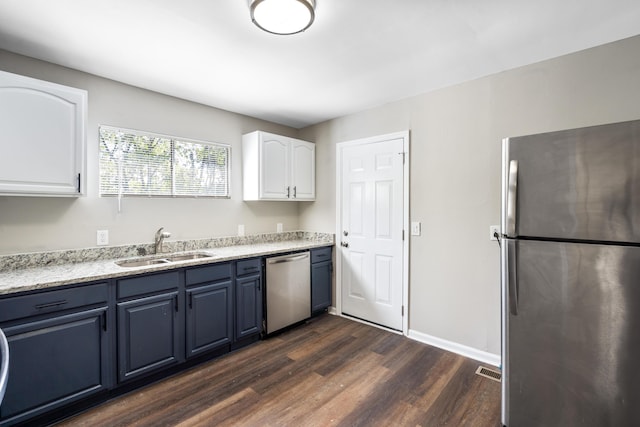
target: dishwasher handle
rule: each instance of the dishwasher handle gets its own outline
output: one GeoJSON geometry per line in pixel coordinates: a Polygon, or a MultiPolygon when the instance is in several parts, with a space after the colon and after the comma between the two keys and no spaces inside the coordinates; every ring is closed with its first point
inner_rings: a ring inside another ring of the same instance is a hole
{"type": "Polygon", "coordinates": [[[309,258],[309,254],[307,251],[306,253],[293,255],[289,257],[285,257],[273,258],[267,259],[267,264],[275,264],[291,262],[302,260],[308,258],[309,258]]]}

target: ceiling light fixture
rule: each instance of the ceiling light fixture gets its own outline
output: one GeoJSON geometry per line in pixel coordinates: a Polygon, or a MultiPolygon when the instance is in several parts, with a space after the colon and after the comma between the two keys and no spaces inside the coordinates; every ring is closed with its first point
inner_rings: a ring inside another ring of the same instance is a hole
{"type": "Polygon", "coordinates": [[[315,16],[315,0],[252,0],[250,7],[252,21],[258,27],[267,32],[279,35],[289,35],[298,33],[303,31],[310,27],[314,20],[315,16]]]}

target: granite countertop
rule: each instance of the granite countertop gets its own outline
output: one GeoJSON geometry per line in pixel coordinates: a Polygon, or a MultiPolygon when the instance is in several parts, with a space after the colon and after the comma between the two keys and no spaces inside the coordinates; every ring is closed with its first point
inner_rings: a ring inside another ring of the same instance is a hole
{"type": "MultiPolygon", "coordinates": [[[[60,253],[58,257],[40,254],[25,254],[6,261],[0,273],[0,295],[61,286],[86,282],[134,275],[142,273],[155,272],[190,266],[194,266],[258,256],[264,256],[333,245],[333,235],[297,232],[279,239],[271,239],[272,235],[260,235],[268,238],[262,239],[253,237],[248,240],[231,240],[209,239],[205,241],[194,241],[198,244],[175,245],[168,249],[170,253],[196,252],[207,253],[210,257],[190,260],[136,267],[120,267],[115,262],[123,259],[152,258],[162,257],[160,254],[140,257],[124,256],[109,257],[82,262],[81,259],[75,259],[70,262],[68,252],[60,253]],[[47,265],[38,267],[38,260],[47,259],[47,265]],[[20,259],[23,263],[15,269],[16,259],[20,259]],[[22,261],[31,259],[31,263],[22,261]],[[14,268],[5,267],[14,265],[14,268]],[[292,236],[291,240],[285,239],[292,236]]],[[[87,254],[87,258],[92,258],[93,253],[85,250],[81,252],[87,254]]],[[[128,254],[127,249],[117,253],[128,254]]],[[[109,254],[114,255],[112,250],[109,254]]]]}

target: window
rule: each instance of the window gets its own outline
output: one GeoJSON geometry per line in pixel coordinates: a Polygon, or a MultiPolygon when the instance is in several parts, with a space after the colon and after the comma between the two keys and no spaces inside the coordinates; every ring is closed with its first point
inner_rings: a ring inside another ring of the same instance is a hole
{"type": "Polygon", "coordinates": [[[101,126],[99,130],[100,150],[100,196],[157,196],[170,197],[174,196],[193,197],[229,197],[229,167],[230,145],[196,141],[132,130],[101,126]]]}

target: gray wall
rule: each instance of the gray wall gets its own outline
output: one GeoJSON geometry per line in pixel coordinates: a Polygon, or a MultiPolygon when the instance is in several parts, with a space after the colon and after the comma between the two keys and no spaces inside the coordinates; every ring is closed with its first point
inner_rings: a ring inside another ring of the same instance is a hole
{"type": "Polygon", "coordinates": [[[489,241],[489,225],[500,223],[501,140],[505,137],[640,118],[640,36],[630,39],[483,78],[333,120],[303,129],[299,136],[317,143],[317,201],[300,208],[300,228],[321,231],[335,231],[335,143],[408,129],[411,133],[410,220],[422,222],[422,236],[410,238],[410,291],[409,328],[413,332],[495,354],[500,353],[500,329],[499,248],[496,242],[489,241]]]}
{"type": "Polygon", "coordinates": [[[88,247],[96,245],[96,229],[108,229],[110,233],[110,245],[151,242],[155,232],[161,226],[172,233],[172,240],[236,235],[238,224],[244,224],[247,234],[259,232],[276,232],[276,223],[282,222],[285,230],[299,230],[297,203],[275,202],[242,202],[241,134],[258,129],[296,137],[299,131],[294,129],[140,89],[77,71],[0,50],[0,66],[2,70],[88,90],[89,94],[87,141],[87,196],[79,198],[0,197],[0,254],[88,247]],[[143,130],[187,138],[232,144],[232,199],[163,199],[124,198],[122,204],[122,212],[118,214],[117,199],[98,197],[98,128],[100,124],[143,130]]]}

